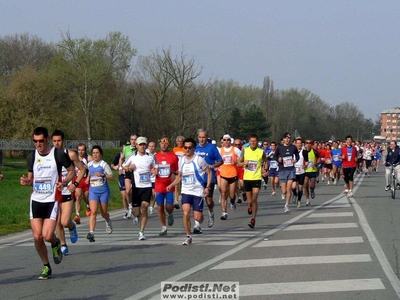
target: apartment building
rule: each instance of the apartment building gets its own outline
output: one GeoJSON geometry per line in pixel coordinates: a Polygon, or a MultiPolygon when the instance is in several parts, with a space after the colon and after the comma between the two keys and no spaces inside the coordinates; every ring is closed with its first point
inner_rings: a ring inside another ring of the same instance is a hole
{"type": "Polygon", "coordinates": [[[391,109],[387,109],[382,112],[381,113],[381,122],[382,126],[381,131],[381,136],[385,138],[387,142],[391,140],[394,140],[399,141],[400,139],[400,107],[398,107],[391,109]]]}

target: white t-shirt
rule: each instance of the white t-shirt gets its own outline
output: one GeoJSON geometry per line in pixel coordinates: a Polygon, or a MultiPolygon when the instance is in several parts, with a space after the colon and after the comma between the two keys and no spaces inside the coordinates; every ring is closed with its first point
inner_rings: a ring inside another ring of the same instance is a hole
{"type": "Polygon", "coordinates": [[[179,163],[179,170],[182,175],[182,186],[181,193],[183,194],[192,195],[200,197],[204,196],[204,188],[198,179],[196,175],[195,168],[197,169],[198,174],[201,178],[205,178],[204,174],[206,169],[208,165],[204,159],[198,155],[195,154],[190,161],[185,155],[179,163]]]}
{"type": "Polygon", "coordinates": [[[151,169],[157,167],[156,165],[154,156],[146,154],[142,155],[138,153],[129,157],[126,162],[124,162],[123,166],[128,166],[134,163],[135,167],[133,171],[133,178],[135,183],[135,187],[140,188],[145,188],[152,187],[151,176],[151,169]]]}

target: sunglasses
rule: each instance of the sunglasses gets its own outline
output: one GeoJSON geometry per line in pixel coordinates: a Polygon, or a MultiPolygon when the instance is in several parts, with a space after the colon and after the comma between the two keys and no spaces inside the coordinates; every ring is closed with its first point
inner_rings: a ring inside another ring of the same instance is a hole
{"type": "Polygon", "coordinates": [[[230,141],[230,139],[223,139],[223,141],[230,141]]]}
{"type": "Polygon", "coordinates": [[[186,150],[190,150],[194,148],[191,146],[186,146],[182,147],[186,150]]]}
{"type": "Polygon", "coordinates": [[[35,140],[34,138],[33,141],[35,144],[38,143],[44,143],[45,139],[35,140]]]}
{"type": "Polygon", "coordinates": [[[305,142],[305,144],[312,144],[312,142],[305,142]]]}
{"type": "Polygon", "coordinates": [[[268,145],[268,143],[264,143],[263,145],[268,145]]]}
{"type": "Polygon", "coordinates": [[[234,144],[234,146],[241,146],[241,144],[234,144]]]}

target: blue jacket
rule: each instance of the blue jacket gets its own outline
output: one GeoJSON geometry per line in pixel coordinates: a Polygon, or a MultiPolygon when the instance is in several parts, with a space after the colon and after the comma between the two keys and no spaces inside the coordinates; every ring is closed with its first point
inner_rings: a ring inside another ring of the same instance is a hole
{"type": "Polygon", "coordinates": [[[395,164],[400,162],[400,148],[398,146],[393,150],[389,148],[388,148],[387,152],[388,152],[385,165],[388,166],[391,164],[395,164]]]}

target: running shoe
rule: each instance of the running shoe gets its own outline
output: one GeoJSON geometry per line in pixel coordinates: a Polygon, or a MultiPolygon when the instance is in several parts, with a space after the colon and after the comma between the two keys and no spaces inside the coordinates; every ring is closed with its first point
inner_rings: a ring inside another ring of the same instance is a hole
{"type": "Polygon", "coordinates": [[[328,185],[330,185],[330,181],[328,179],[327,184],[328,185]]]}
{"type": "Polygon", "coordinates": [[[283,200],[285,200],[286,196],[285,194],[281,194],[282,201],[283,200]]]}
{"type": "Polygon", "coordinates": [[[234,212],[236,209],[236,204],[234,200],[231,200],[231,208],[234,212]]]}
{"type": "Polygon", "coordinates": [[[41,274],[39,275],[38,280],[45,280],[50,279],[52,274],[52,270],[47,266],[44,266],[44,267],[41,274]]]}
{"type": "Polygon", "coordinates": [[[63,256],[63,254],[61,250],[61,244],[59,239],[57,237],[56,240],[56,245],[57,246],[53,247],[52,246],[53,258],[55,264],[60,264],[62,260],[63,256]]]}
{"type": "Polygon", "coordinates": [[[255,226],[255,220],[253,217],[250,222],[249,221],[248,225],[250,228],[254,228],[255,226]]]}
{"type": "Polygon", "coordinates": [[[344,194],[346,194],[350,191],[347,189],[345,189],[343,193],[344,194]]]}
{"type": "Polygon", "coordinates": [[[86,211],[86,216],[90,216],[91,214],[90,207],[87,206],[86,211]]]}
{"type": "Polygon", "coordinates": [[[123,217],[123,219],[126,219],[124,220],[128,219],[128,211],[126,211],[123,217]]]}
{"type": "Polygon", "coordinates": [[[348,198],[353,197],[353,193],[350,189],[347,195],[348,198]]]}
{"type": "Polygon", "coordinates": [[[139,220],[138,217],[134,217],[133,220],[133,225],[138,225],[139,224],[139,220]]]}
{"type": "Polygon", "coordinates": [[[252,213],[252,205],[250,204],[248,204],[248,214],[251,215],[252,213]]]}
{"type": "Polygon", "coordinates": [[[174,218],[173,213],[172,213],[168,215],[168,226],[172,226],[174,223],[174,218]]]}
{"type": "Polygon", "coordinates": [[[244,203],[245,202],[247,201],[247,197],[246,193],[242,193],[244,203]]]}
{"type": "Polygon", "coordinates": [[[113,231],[111,219],[110,218],[108,223],[106,220],[105,224],[106,222],[106,232],[109,234],[111,234],[113,231]]]}
{"type": "Polygon", "coordinates": [[[208,222],[207,224],[210,229],[214,224],[214,214],[213,212],[209,212],[209,217],[208,222]]]}
{"type": "Polygon", "coordinates": [[[89,232],[87,235],[87,239],[91,242],[95,242],[95,240],[94,233],[89,232]]]}
{"type": "Polygon", "coordinates": [[[149,213],[150,215],[154,214],[154,207],[150,206],[149,209],[149,213]]]}
{"type": "Polygon", "coordinates": [[[138,240],[145,240],[146,239],[144,233],[145,232],[140,231],[138,235],[138,240]]]}
{"type": "Polygon", "coordinates": [[[302,206],[301,201],[298,201],[297,204],[297,208],[301,208],[302,206]]]}
{"type": "Polygon", "coordinates": [[[265,191],[267,189],[267,185],[264,181],[263,186],[265,191]]]}
{"type": "Polygon", "coordinates": [[[76,227],[76,223],[74,221],[73,223],[73,229],[71,230],[69,230],[70,237],[71,243],[76,243],[78,239],[78,235],[76,227]]]}
{"type": "Polygon", "coordinates": [[[333,184],[333,185],[337,185],[337,182],[335,178],[333,184]]]}
{"type": "Polygon", "coordinates": [[[397,182],[396,189],[399,190],[400,190],[400,184],[398,183],[397,182]]]}
{"type": "Polygon", "coordinates": [[[296,194],[294,193],[293,192],[292,201],[293,203],[297,203],[297,192],[296,194]]]}
{"type": "Polygon", "coordinates": [[[163,226],[159,234],[159,236],[166,236],[167,234],[167,227],[165,227],[163,226]]]}
{"type": "Polygon", "coordinates": [[[64,256],[68,255],[69,251],[68,247],[65,245],[66,246],[61,246],[61,251],[63,255],[64,256]]]}
{"type": "Polygon", "coordinates": [[[392,186],[388,185],[385,187],[385,191],[389,191],[391,187],[392,186]]]}
{"type": "Polygon", "coordinates": [[[275,196],[276,194],[276,192],[274,190],[271,194],[271,196],[275,196]]]}
{"type": "Polygon", "coordinates": [[[225,212],[222,212],[220,219],[223,220],[227,220],[228,216],[229,215],[225,212]]]}
{"type": "Polygon", "coordinates": [[[174,207],[175,209],[179,209],[180,207],[179,202],[177,201],[174,202],[174,207]]]}
{"type": "Polygon", "coordinates": [[[74,220],[75,223],[77,224],[81,224],[80,216],[79,215],[75,215],[74,220]]]}
{"type": "Polygon", "coordinates": [[[310,200],[307,200],[306,202],[306,206],[311,206],[310,200]]]}
{"type": "Polygon", "coordinates": [[[188,245],[192,244],[192,239],[189,235],[184,241],[182,244],[183,245],[188,245]]]}
{"type": "Polygon", "coordinates": [[[241,204],[242,202],[242,200],[239,196],[237,203],[237,204],[241,204]]]}
{"type": "Polygon", "coordinates": [[[132,208],[131,206],[128,210],[127,217],[129,220],[132,216],[132,208]]]}
{"type": "Polygon", "coordinates": [[[314,199],[315,197],[315,193],[314,189],[310,189],[311,199],[314,199]]]}
{"type": "Polygon", "coordinates": [[[284,212],[286,213],[290,212],[289,207],[286,203],[284,207],[284,212]]]}
{"type": "Polygon", "coordinates": [[[199,226],[194,226],[193,229],[193,233],[196,234],[202,234],[203,233],[201,227],[199,226]]]}

